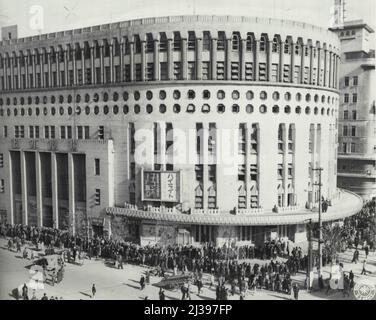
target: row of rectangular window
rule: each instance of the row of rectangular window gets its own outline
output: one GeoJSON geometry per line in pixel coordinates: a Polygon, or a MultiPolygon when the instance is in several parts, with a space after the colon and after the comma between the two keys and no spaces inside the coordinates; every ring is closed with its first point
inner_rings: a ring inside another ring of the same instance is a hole
{"type": "MultiPolygon", "coordinates": [[[[358,101],[358,94],[356,93],[355,92],[352,96],[352,103],[357,103],[358,101]]],[[[350,99],[350,95],[347,93],[345,93],[344,96],[344,103],[349,103],[350,99]]]]}
{"type": "Polygon", "coordinates": [[[343,136],[345,137],[349,136],[349,133],[351,127],[351,135],[352,137],[356,137],[356,126],[345,126],[347,125],[343,126],[343,136]]]}
{"type": "MultiPolygon", "coordinates": [[[[81,140],[86,140],[90,139],[90,126],[76,126],[76,139],[81,140]]],[[[72,126],[60,126],[60,139],[73,139],[73,135],[72,126]]],[[[56,139],[57,137],[55,126],[44,126],[44,139],[56,139]]],[[[29,126],[29,139],[40,139],[40,126],[29,126]]],[[[25,126],[21,125],[20,126],[16,125],[18,126],[14,126],[14,138],[25,138],[25,126]]],[[[98,140],[104,140],[104,126],[98,126],[98,140]]],[[[6,138],[8,137],[8,127],[4,125],[3,130],[3,137],[6,138]]]]}
{"type": "MultiPolygon", "coordinates": [[[[358,76],[355,76],[351,79],[353,79],[353,86],[358,86],[358,76]]],[[[345,87],[351,86],[350,85],[350,77],[345,77],[345,87]]]]}
{"type": "MultiPolygon", "coordinates": [[[[202,61],[201,74],[197,73],[196,61],[187,61],[187,80],[196,80],[199,78],[203,80],[211,80],[211,65],[210,61],[202,61]]],[[[134,65],[134,81],[151,81],[155,80],[154,67],[154,63],[146,63],[144,79],[143,80],[142,64],[138,63],[134,65]]],[[[120,66],[115,66],[114,75],[114,81],[119,82],[123,81],[127,82],[131,81],[131,65],[125,65],[122,76],[120,66]]],[[[93,84],[91,68],[86,68],[84,75],[82,69],[77,69],[76,85],[93,84]]],[[[104,67],[103,80],[100,67],[96,67],[94,76],[97,84],[112,82],[110,67],[104,67]]],[[[60,86],[74,86],[74,74],[73,70],[69,70],[66,78],[65,71],[60,71],[60,86]]],[[[241,80],[240,69],[240,62],[236,61],[231,61],[231,72],[226,78],[233,80],[241,80]]],[[[44,72],[44,87],[56,87],[58,84],[58,76],[56,71],[52,71],[51,86],[48,72],[44,72]]],[[[217,80],[225,80],[225,61],[216,61],[216,71],[217,80]]],[[[182,67],[182,62],[174,62],[173,67],[173,80],[182,80],[183,76],[182,67]]],[[[251,81],[254,80],[253,67],[253,62],[245,62],[245,76],[243,80],[251,81]]],[[[160,80],[170,80],[167,62],[160,62],[160,80]]],[[[259,63],[258,81],[267,81],[267,63],[259,63]]],[[[14,85],[14,89],[26,88],[26,75],[22,74],[20,79],[15,74],[14,85]]],[[[271,77],[270,81],[279,82],[279,64],[271,64],[271,77]]],[[[282,82],[291,82],[290,65],[284,64],[282,82]]],[[[300,83],[300,77],[301,67],[296,65],[294,68],[293,83],[300,83]]],[[[302,83],[309,84],[309,67],[304,67],[302,83]]],[[[35,77],[35,87],[42,88],[42,78],[41,73],[37,73],[35,77]]],[[[317,69],[313,67],[312,74],[312,84],[317,84],[317,69]]],[[[34,87],[34,78],[33,74],[28,74],[28,79],[29,87],[34,87]]],[[[3,75],[0,79],[2,90],[5,90],[5,79],[3,75]]],[[[11,76],[8,76],[8,84],[11,84],[11,76]]],[[[322,73],[319,78],[322,80],[322,73]]],[[[325,70],[321,69],[321,73],[325,70]]]]}

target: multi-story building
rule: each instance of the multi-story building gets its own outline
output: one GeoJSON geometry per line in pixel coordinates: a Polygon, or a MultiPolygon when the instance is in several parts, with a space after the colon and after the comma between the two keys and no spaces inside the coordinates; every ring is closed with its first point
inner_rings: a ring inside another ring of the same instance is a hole
{"type": "Polygon", "coordinates": [[[361,20],[359,21],[347,21],[342,28],[333,29],[339,36],[341,43],[340,86],[339,131],[338,176],[338,185],[342,188],[348,189],[362,196],[365,201],[369,200],[376,196],[376,94],[375,89],[376,85],[375,72],[375,49],[371,36],[375,31],[361,20]]]}
{"type": "Polygon", "coordinates": [[[356,213],[362,206],[361,198],[350,192],[337,190],[336,161],[337,146],[338,84],[340,44],[335,33],[307,24],[289,21],[242,17],[214,16],[178,16],[143,19],[3,41],[0,45],[0,87],[1,137],[0,152],[2,156],[0,206],[9,222],[68,229],[75,233],[106,233],[113,237],[150,243],[199,243],[213,241],[220,245],[224,242],[261,242],[270,237],[286,237],[296,241],[305,240],[305,226],[309,220],[318,221],[317,207],[319,202],[318,171],[312,170],[322,167],[322,196],[333,203],[323,217],[324,221],[337,220],[356,213]]]}

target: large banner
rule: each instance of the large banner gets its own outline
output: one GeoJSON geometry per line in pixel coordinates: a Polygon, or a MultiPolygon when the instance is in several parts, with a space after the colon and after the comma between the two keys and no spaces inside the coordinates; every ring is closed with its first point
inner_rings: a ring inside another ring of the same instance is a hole
{"type": "Polygon", "coordinates": [[[142,171],[142,201],[174,202],[180,202],[180,192],[181,188],[180,183],[180,172],[158,171],[142,171]]]}

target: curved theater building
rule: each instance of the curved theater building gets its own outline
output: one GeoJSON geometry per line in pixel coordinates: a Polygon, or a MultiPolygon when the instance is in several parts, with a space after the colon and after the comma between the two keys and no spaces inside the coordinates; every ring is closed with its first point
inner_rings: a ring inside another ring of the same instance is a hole
{"type": "Polygon", "coordinates": [[[338,87],[340,43],[335,33],[307,24],[289,21],[243,17],[213,16],[178,16],[136,20],[2,41],[0,47],[0,127],[1,181],[0,208],[4,219],[10,222],[67,229],[75,233],[104,234],[117,238],[150,243],[200,243],[212,241],[220,245],[231,240],[240,243],[261,242],[270,237],[287,237],[294,241],[305,240],[305,225],[309,219],[318,221],[319,183],[317,168],[322,168],[322,196],[333,204],[323,216],[323,221],[338,220],[356,213],[362,206],[362,200],[353,193],[337,189],[337,121],[339,100],[338,87]]]}

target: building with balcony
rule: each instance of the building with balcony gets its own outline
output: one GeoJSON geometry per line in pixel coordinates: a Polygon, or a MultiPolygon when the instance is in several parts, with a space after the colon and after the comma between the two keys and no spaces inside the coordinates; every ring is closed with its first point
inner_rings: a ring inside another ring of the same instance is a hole
{"type": "Polygon", "coordinates": [[[338,186],[352,191],[362,196],[365,201],[369,200],[376,196],[376,94],[374,89],[376,85],[375,78],[375,48],[372,39],[373,29],[362,21],[350,21],[345,23],[344,27],[333,29],[339,36],[341,43],[341,56],[339,88],[341,92],[339,114],[339,139],[338,162],[338,186]]]}
{"type": "Polygon", "coordinates": [[[176,16],[135,20],[29,37],[5,39],[0,44],[0,132],[1,180],[0,209],[7,222],[68,229],[75,234],[101,234],[142,243],[200,243],[212,241],[219,245],[231,241],[239,243],[259,243],[271,237],[286,237],[297,242],[305,239],[305,226],[309,220],[318,221],[317,207],[319,203],[318,172],[312,169],[322,167],[322,196],[331,201],[332,206],[323,216],[324,221],[338,220],[356,213],[363,206],[360,197],[350,192],[337,189],[337,154],[338,81],[340,57],[340,43],[335,33],[307,24],[290,21],[244,17],[214,16],[176,16]]]}

